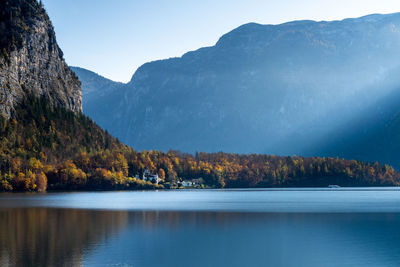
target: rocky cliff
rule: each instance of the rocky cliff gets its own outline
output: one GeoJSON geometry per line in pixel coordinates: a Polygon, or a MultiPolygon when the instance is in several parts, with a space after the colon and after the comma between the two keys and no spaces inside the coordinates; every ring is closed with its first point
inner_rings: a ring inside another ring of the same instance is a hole
{"type": "Polygon", "coordinates": [[[69,68],[65,62],[62,51],[57,44],[54,30],[51,22],[42,5],[35,0],[4,0],[0,2],[0,113],[8,118],[13,116],[14,108],[19,101],[27,94],[32,94],[38,96],[44,96],[49,100],[52,105],[57,105],[73,111],[77,112],[82,110],[82,105],[81,84],[77,77],[69,68]]]}

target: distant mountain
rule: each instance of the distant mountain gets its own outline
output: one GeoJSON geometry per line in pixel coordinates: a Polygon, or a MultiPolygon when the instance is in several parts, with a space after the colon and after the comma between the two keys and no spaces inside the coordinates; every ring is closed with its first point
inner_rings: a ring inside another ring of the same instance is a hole
{"type": "Polygon", "coordinates": [[[115,91],[122,87],[125,84],[121,83],[112,81],[97,74],[91,71],[78,67],[70,67],[73,72],[80,77],[85,80],[85,86],[82,90],[82,95],[86,98],[82,101],[89,101],[96,97],[102,97],[110,95],[115,93],[115,91]]]}
{"type": "MultiPolygon", "coordinates": [[[[325,141],[334,146],[336,140],[326,140],[327,136],[345,128],[348,123],[358,118],[385,97],[396,92],[400,84],[400,75],[393,75],[400,66],[400,14],[372,15],[360,18],[328,22],[298,21],[277,25],[246,24],[221,37],[215,46],[203,48],[186,54],[181,57],[158,61],[145,64],[138,69],[130,82],[118,90],[118,97],[113,93],[102,96],[98,106],[90,110],[92,118],[126,143],[138,149],[158,149],[167,150],[171,148],[189,152],[202,151],[250,152],[289,155],[293,154],[312,155],[337,155],[338,151],[328,149],[326,142],[319,148],[314,147],[317,141],[325,141]],[[105,112],[108,120],[102,119],[105,112]]],[[[77,73],[85,88],[87,84],[85,77],[77,73]]]]}
{"type": "Polygon", "coordinates": [[[90,117],[95,118],[97,123],[102,126],[103,125],[107,126],[110,120],[114,120],[118,116],[116,113],[118,109],[118,105],[123,97],[123,90],[124,84],[112,81],[101,76],[91,71],[77,67],[71,67],[72,71],[81,79],[85,81],[82,85],[83,105],[83,109],[85,114],[90,117]]]}
{"type": "Polygon", "coordinates": [[[15,112],[15,108],[28,94],[32,94],[36,96],[45,96],[52,105],[57,105],[76,112],[81,111],[82,107],[81,83],[67,65],[63,57],[63,53],[57,44],[54,30],[50,20],[42,5],[35,0],[2,0],[0,3],[0,113],[4,116],[8,118],[15,112]]]}

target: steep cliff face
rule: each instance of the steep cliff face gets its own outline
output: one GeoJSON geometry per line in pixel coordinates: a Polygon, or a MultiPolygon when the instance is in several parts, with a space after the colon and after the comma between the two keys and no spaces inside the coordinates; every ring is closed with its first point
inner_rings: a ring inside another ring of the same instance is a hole
{"type": "Polygon", "coordinates": [[[13,116],[15,106],[28,94],[32,94],[38,96],[45,96],[52,105],[57,105],[73,111],[77,112],[82,110],[82,103],[81,84],[77,77],[69,68],[65,62],[62,51],[57,44],[54,30],[51,22],[43,7],[35,0],[4,0],[0,2],[0,61],[0,113],[8,118],[13,116]]]}

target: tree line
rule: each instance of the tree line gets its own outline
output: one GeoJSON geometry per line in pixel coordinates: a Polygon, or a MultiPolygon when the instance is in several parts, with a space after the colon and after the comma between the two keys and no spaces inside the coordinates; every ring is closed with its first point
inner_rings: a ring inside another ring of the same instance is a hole
{"type": "Polygon", "coordinates": [[[335,184],[343,186],[398,186],[400,181],[400,174],[388,165],[335,158],[301,157],[296,156],[288,157],[254,154],[242,155],[227,153],[203,153],[188,154],[177,151],[162,152],[158,151],[137,151],[125,145],[97,126],[93,121],[82,114],[77,114],[52,105],[44,98],[29,96],[16,108],[13,119],[0,119],[0,190],[5,191],[86,190],[120,190],[178,188],[181,181],[197,179],[201,182],[201,186],[207,188],[297,187],[317,187],[335,184]],[[163,181],[159,184],[144,181],[139,178],[146,169],[155,174],[163,181]]]}

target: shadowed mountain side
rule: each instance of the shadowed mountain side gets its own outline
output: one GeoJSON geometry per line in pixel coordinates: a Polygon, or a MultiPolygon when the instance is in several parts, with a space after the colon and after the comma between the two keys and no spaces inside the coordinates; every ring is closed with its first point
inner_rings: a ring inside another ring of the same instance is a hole
{"type": "Polygon", "coordinates": [[[91,118],[96,117],[99,125],[103,127],[108,125],[110,120],[114,120],[118,109],[119,108],[118,104],[123,97],[122,92],[123,83],[114,82],[95,73],[79,67],[71,67],[71,70],[81,79],[86,82],[82,88],[82,100],[85,114],[91,118]]]}
{"type": "MultiPolygon", "coordinates": [[[[299,21],[276,25],[246,24],[221,37],[215,46],[203,48],[186,54],[182,57],[148,63],[138,69],[130,82],[114,93],[105,94],[94,101],[89,99],[87,112],[96,122],[126,143],[138,149],[179,150],[186,152],[203,151],[209,152],[220,151],[244,153],[261,153],[287,155],[305,154],[316,140],[325,136],[342,126],[344,121],[356,117],[377,99],[391,92],[393,82],[400,80],[390,75],[400,64],[400,14],[372,15],[356,19],[328,22],[299,21]]],[[[84,76],[77,73],[83,84],[83,90],[90,87],[84,76]]],[[[110,81],[100,81],[97,88],[105,86],[110,81]]]]}
{"type": "MultiPolygon", "coordinates": [[[[377,161],[389,164],[400,169],[400,160],[399,156],[400,146],[400,81],[397,86],[393,86],[393,90],[388,94],[378,99],[373,103],[367,107],[355,118],[344,120],[345,121],[341,127],[333,131],[328,135],[316,141],[314,145],[307,153],[318,155],[336,156],[374,162],[377,161]]],[[[400,69],[393,74],[400,76],[400,69]]]]}

